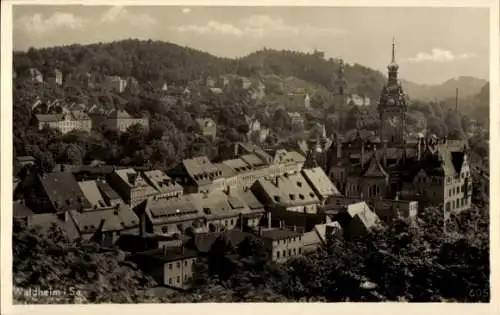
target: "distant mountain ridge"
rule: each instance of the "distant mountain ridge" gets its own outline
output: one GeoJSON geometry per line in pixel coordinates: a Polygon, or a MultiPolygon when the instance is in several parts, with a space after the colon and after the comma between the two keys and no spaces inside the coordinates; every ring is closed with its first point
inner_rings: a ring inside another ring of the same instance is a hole
{"type": "Polygon", "coordinates": [[[434,85],[418,84],[410,81],[402,80],[403,87],[411,99],[416,99],[424,101],[441,101],[445,99],[455,97],[456,89],[459,88],[459,98],[466,98],[478,94],[488,81],[470,76],[461,76],[459,77],[450,79],[440,84],[434,85]]]}

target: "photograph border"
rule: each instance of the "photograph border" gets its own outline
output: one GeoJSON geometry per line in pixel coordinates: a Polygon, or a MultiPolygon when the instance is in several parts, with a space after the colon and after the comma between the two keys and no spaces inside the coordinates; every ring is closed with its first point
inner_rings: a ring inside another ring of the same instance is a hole
{"type": "Polygon", "coordinates": [[[499,0],[360,0],[350,1],[346,0],[316,1],[277,0],[259,1],[188,1],[135,1],[127,0],[103,1],[63,0],[59,1],[39,0],[2,0],[1,5],[1,101],[2,107],[0,137],[3,151],[1,155],[1,203],[0,230],[1,260],[1,282],[0,293],[2,314],[46,313],[51,314],[57,312],[83,314],[99,313],[134,314],[141,312],[165,312],[167,306],[169,314],[183,314],[198,313],[200,308],[208,314],[237,312],[242,315],[246,314],[286,312],[288,315],[318,312],[334,312],[344,314],[372,314],[377,311],[386,314],[428,314],[432,313],[477,314],[499,314],[500,246],[499,213],[490,206],[490,271],[491,298],[490,303],[477,304],[457,303],[414,303],[410,306],[406,303],[390,302],[382,303],[244,303],[243,307],[237,303],[162,304],[108,304],[92,305],[88,304],[76,305],[12,305],[12,166],[12,23],[12,8],[16,5],[74,5],[79,4],[105,6],[132,5],[149,6],[153,5],[172,6],[326,6],[370,7],[481,7],[490,9],[490,122],[490,173],[495,175],[490,177],[490,205],[496,205],[500,203],[499,195],[493,192],[499,191],[499,172],[500,122],[498,113],[500,105],[499,90],[500,85],[499,50],[500,25],[499,20],[499,0]]]}

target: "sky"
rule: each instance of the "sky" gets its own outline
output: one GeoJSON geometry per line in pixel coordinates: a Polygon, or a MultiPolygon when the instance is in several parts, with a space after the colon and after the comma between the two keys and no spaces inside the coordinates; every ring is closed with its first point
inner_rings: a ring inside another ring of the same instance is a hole
{"type": "Polygon", "coordinates": [[[216,7],[146,6],[92,6],[74,5],[58,6],[50,5],[38,6],[16,5],[13,10],[13,45],[15,50],[64,45],[77,43],[82,44],[113,41],[128,38],[162,40],[208,52],[217,56],[230,57],[240,57],[263,48],[284,49],[308,52],[315,50],[323,51],[327,57],[342,58],[349,63],[356,63],[385,72],[391,57],[392,37],[396,42],[396,59],[400,66],[400,77],[420,84],[437,84],[458,76],[472,76],[485,79],[489,78],[489,13],[487,8],[453,8],[327,7],[216,7]]]}

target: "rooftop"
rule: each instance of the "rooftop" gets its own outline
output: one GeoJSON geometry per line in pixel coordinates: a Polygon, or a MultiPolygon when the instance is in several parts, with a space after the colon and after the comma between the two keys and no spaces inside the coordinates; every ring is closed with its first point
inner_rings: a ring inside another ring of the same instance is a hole
{"type": "Polygon", "coordinates": [[[130,208],[128,205],[121,204],[116,207],[96,210],[80,211],[72,210],[70,213],[80,233],[89,234],[97,232],[100,228],[102,232],[109,231],[120,231],[124,229],[136,228],[139,224],[139,220],[135,213],[130,208]]]}
{"type": "Polygon", "coordinates": [[[154,260],[164,262],[171,262],[186,259],[197,257],[197,252],[191,249],[183,247],[173,247],[165,249],[160,248],[133,254],[137,258],[144,258],[150,260],[154,260]]]}
{"type": "Polygon", "coordinates": [[[262,238],[277,240],[285,239],[295,237],[301,237],[302,235],[303,234],[299,232],[286,229],[270,229],[268,230],[263,230],[262,233],[262,238]]]}
{"type": "Polygon", "coordinates": [[[314,203],[319,203],[319,199],[301,173],[287,175],[279,176],[273,179],[259,179],[257,182],[262,188],[268,196],[270,198],[277,204],[290,206],[311,204],[314,203]]]}
{"type": "Polygon", "coordinates": [[[83,193],[94,209],[95,208],[101,208],[106,207],[108,206],[104,200],[104,199],[97,185],[97,182],[93,180],[89,181],[83,181],[78,183],[83,193]]]}
{"type": "Polygon", "coordinates": [[[309,169],[303,169],[302,172],[304,177],[322,198],[326,198],[333,195],[341,195],[338,190],[326,174],[321,167],[316,167],[309,169]]]}
{"type": "Polygon", "coordinates": [[[81,208],[86,209],[91,208],[91,204],[85,196],[78,183],[72,174],[67,172],[58,172],[54,173],[46,173],[39,176],[41,185],[53,206],[61,211],[69,210],[73,210],[81,208]]]}
{"type": "Polygon", "coordinates": [[[199,214],[199,210],[193,202],[191,195],[182,195],[182,196],[170,198],[149,198],[146,206],[149,211],[151,215],[153,220],[167,220],[178,217],[189,215],[195,215],[195,216],[199,214]]]}
{"type": "Polygon", "coordinates": [[[164,172],[160,170],[152,170],[143,172],[143,176],[154,188],[160,192],[169,192],[174,191],[183,190],[183,187],[179,184],[175,182],[164,172]]]}

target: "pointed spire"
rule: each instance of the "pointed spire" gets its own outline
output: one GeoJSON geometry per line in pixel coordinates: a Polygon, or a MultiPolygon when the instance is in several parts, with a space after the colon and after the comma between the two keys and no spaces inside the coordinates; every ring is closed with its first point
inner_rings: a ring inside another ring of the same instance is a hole
{"type": "Polygon", "coordinates": [[[394,65],[396,63],[395,56],[395,38],[393,35],[392,42],[392,59],[391,61],[394,65]]]}

